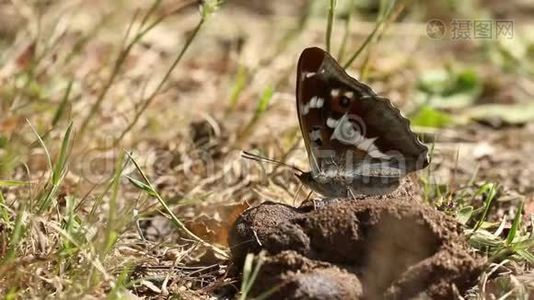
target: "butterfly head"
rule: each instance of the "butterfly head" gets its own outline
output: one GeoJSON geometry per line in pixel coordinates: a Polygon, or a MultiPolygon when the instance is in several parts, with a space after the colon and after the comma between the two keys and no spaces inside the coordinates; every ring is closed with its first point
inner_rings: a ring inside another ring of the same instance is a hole
{"type": "Polygon", "coordinates": [[[337,183],[333,178],[321,177],[314,176],[312,172],[303,172],[299,174],[295,173],[295,175],[300,181],[304,185],[321,195],[332,198],[337,198],[341,196],[346,196],[346,187],[338,187],[337,183]]]}
{"type": "Polygon", "coordinates": [[[300,173],[295,173],[295,175],[301,182],[303,184],[306,186],[311,186],[315,180],[314,179],[311,172],[304,172],[300,173]]]}

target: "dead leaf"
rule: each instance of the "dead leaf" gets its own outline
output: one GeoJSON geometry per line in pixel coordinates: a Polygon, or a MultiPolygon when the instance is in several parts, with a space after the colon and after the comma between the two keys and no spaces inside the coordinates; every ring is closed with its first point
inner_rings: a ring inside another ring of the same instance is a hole
{"type": "Polygon", "coordinates": [[[249,207],[247,203],[235,203],[237,204],[216,207],[214,212],[212,215],[204,214],[186,223],[186,225],[191,231],[208,242],[224,246],[227,246],[228,235],[232,225],[241,214],[245,210],[249,207]]]}
{"type": "Polygon", "coordinates": [[[33,42],[27,46],[18,56],[15,61],[16,65],[19,70],[24,70],[30,67],[33,61],[35,55],[36,49],[36,44],[37,43],[33,42]]]}
{"type": "Polygon", "coordinates": [[[519,104],[513,105],[492,104],[488,105],[479,105],[466,110],[465,115],[474,120],[488,123],[495,127],[501,127],[504,125],[520,125],[534,121],[534,104],[519,104]]]}

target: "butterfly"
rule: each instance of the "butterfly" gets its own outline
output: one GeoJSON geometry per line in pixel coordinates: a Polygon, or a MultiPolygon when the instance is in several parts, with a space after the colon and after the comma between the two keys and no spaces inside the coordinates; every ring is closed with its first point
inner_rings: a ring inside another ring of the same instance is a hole
{"type": "Polygon", "coordinates": [[[307,152],[311,172],[305,172],[293,167],[298,173],[296,174],[302,183],[326,198],[340,198],[358,195],[378,195],[390,193],[398,187],[403,177],[428,165],[428,149],[411,130],[409,122],[388,99],[377,95],[370,87],[350,76],[346,72],[330,54],[316,46],[304,49],[300,56],[297,68],[296,101],[299,123],[307,152]]]}

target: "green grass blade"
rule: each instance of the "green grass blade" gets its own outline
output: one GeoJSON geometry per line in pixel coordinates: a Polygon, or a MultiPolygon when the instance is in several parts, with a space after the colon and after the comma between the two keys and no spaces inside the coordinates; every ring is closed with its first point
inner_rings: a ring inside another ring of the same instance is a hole
{"type": "Polygon", "coordinates": [[[241,64],[238,68],[235,80],[233,85],[231,89],[231,92],[229,101],[229,105],[230,111],[234,111],[237,104],[240,96],[246,85],[248,77],[248,73],[246,68],[242,65],[241,64]]]}
{"type": "Polygon", "coordinates": [[[250,277],[250,279],[246,288],[250,291],[256,279],[263,264],[265,252],[260,252],[258,255],[256,264],[254,269],[250,277]]]}
{"type": "Polygon", "coordinates": [[[259,273],[261,267],[263,263],[265,252],[262,251],[256,256],[252,253],[247,254],[244,265],[243,270],[243,279],[241,285],[239,300],[246,300],[259,273]],[[256,264],[253,263],[256,257],[256,264]]]}
{"type": "Polygon", "coordinates": [[[495,184],[491,183],[487,183],[481,187],[477,193],[478,194],[486,194],[486,200],[484,204],[484,208],[482,216],[480,218],[476,224],[473,230],[473,232],[475,232],[481,227],[485,220],[488,214],[490,208],[493,201],[496,197],[497,193],[497,189],[495,184]]]}
{"type": "MultiPolygon", "coordinates": [[[[108,183],[103,190],[98,196],[94,202],[91,209],[89,213],[89,218],[92,219],[96,219],[97,217],[96,215],[98,207],[100,207],[102,204],[107,193],[112,189],[114,182],[113,178],[117,175],[114,172],[113,177],[105,181],[108,182],[108,183]]],[[[121,168],[118,172],[122,174],[125,169],[127,166],[128,162],[123,162],[121,168]]]]}
{"type": "Polygon", "coordinates": [[[18,211],[13,228],[9,241],[7,254],[2,262],[4,264],[12,261],[16,256],[19,245],[23,238],[25,234],[26,228],[24,224],[24,219],[26,218],[26,214],[25,207],[22,205],[18,211]]]}
{"type": "Polygon", "coordinates": [[[184,232],[188,236],[194,240],[207,247],[212,249],[215,252],[226,258],[230,257],[227,252],[205,241],[196,235],[188,229],[182,221],[178,219],[178,218],[170,208],[166,202],[157,191],[152,184],[139,165],[135,160],[130,153],[127,153],[128,157],[144,180],[144,184],[150,189],[150,191],[158,201],[163,208],[166,213],[170,216],[171,220],[175,225],[178,228],[184,232]]]}
{"type": "Polygon", "coordinates": [[[116,163],[114,175],[112,180],[111,195],[109,200],[108,217],[108,221],[106,225],[105,232],[105,240],[100,254],[102,255],[110,251],[117,240],[119,233],[117,232],[116,225],[119,214],[118,209],[118,202],[119,192],[121,187],[120,183],[123,169],[122,167],[124,163],[125,159],[125,153],[123,152],[120,156],[116,163]]]}
{"type": "MultiPolygon", "coordinates": [[[[66,199],[66,206],[67,212],[66,221],[64,225],[63,224],[63,229],[66,233],[68,235],[74,239],[76,236],[76,227],[78,227],[75,220],[76,216],[75,217],[74,209],[75,205],[73,197],[68,196],[66,199]]],[[[63,253],[74,253],[74,243],[67,239],[63,240],[63,253]]]]}
{"type": "Polygon", "coordinates": [[[203,4],[202,9],[202,17],[198,23],[180,51],[171,64],[153,92],[149,96],[145,98],[143,103],[133,118],[133,119],[120,134],[118,138],[115,140],[114,144],[118,145],[126,135],[129,131],[130,132],[137,123],[143,114],[153,101],[167,82],[172,73],[187,51],[194,40],[197,36],[199,32],[206,20],[209,14],[205,11],[211,11],[212,8],[208,9],[206,7],[210,3],[215,1],[208,1],[203,4]]]}
{"type": "Polygon", "coordinates": [[[247,289],[251,277],[253,264],[254,257],[254,253],[248,253],[246,256],[245,261],[243,266],[242,279],[240,293],[239,300],[243,300],[247,299],[247,296],[249,292],[247,289]]]}
{"type": "Polygon", "coordinates": [[[395,1],[391,1],[391,3],[387,10],[383,13],[383,17],[379,15],[379,18],[372,32],[367,37],[359,48],[355,52],[347,61],[343,66],[344,69],[347,69],[354,61],[368,46],[373,41],[375,37],[383,27],[390,17],[392,12],[395,5],[395,1]]]}
{"type": "Polygon", "coordinates": [[[520,228],[521,219],[523,208],[524,203],[522,201],[519,206],[513,221],[510,231],[509,230],[506,240],[506,244],[510,246],[513,242],[520,228]]]}
{"type": "Polygon", "coordinates": [[[74,79],[71,79],[68,84],[65,93],[61,102],[59,106],[54,115],[52,122],[52,127],[55,127],[58,123],[64,114],[65,109],[68,103],[74,79]]]}
{"type": "Polygon", "coordinates": [[[337,59],[338,61],[342,61],[344,56],[350,32],[350,28],[352,19],[353,12],[355,7],[355,0],[349,0],[349,3],[347,13],[345,17],[344,18],[344,31],[340,47],[339,47],[337,59]]]}
{"type": "Polygon", "coordinates": [[[23,181],[13,180],[0,180],[0,187],[13,187],[27,185],[28,183],[23,181]]]}
{"type": "Polygon", "coordinates": [[[148,185],[132,177],[128,176],[125,177],[133,184],[133,185],[139,189],[143,190],[145,192],[149,195],[152,196],[156,196],[151,187],[148,185]]]}
{"type": "Polygon", "coordinates": [[[37,137],[38,141],[42,147],[45,152],[46,158],[47,156],[47,161],[49,169],[51,170],[53,169],[52,160],[49,151],[41,137],[28,119],[26,119],[26,121],[30,127],[36,137],[37,137]]]}
{"type": "Polygon", "coordinates": [[[60,152],[56,161],[55,165],[53,169],[52,178],[52,183],[57,186],[61,181],[66,173],[67,169],[67,164],[68,158],[70,154],[71,136],[72,129],[73,125],[71,121],[64,135],[60,152]]]}
{"type": "Polygon", "coordinates": [[[516,249],[529,249],[533,247],[534,247],[534,239],[532,238],[528,238],[528,239],[513,243],[513,248],[516,249]]]}
{"type": "MultiPolygon", "coordinates": [[[[67,172],[67,166],[68,158],[70,155],[71,141],[72,121],[63,136],[62,146],[55,163],[56,164],[51,166],[52,173],[50,181],[41,193],[37,200],[38,208],[37,212],[41,213],[48,209],[50,204],[58,189],[63,179],[67,172]]],[[[44,148],[45,147],[43,142],[42,144],[44,148]]]]}
{"type": "Polygon", "coordinates": [[[0,192],[0,217],[2,221],[6,224],[9,224],[10,220],[9,217],[9,213],[6,205],[4,196],[1,190],[0,192]]]}
{"type": "Polygon", "coordinates": [[[534,264],[534,256],[532,253],[525,249],[520,249],[516,251],[518,255],[525,259],[525,260],[531,264],[534,264]]]}
{"type": "Polygon", "coordinates": [[[274,94],[274,88],[269,84],[263,91],[257,104],[255,112],[253,116],[249,122],[245,126],[243,130],[239,133],[238,137],[238,141],[242,141],[244,138],[248,137],[251,132],[266,111],[272,98],[274,94]]]}
{"type": "MultiPolygon", "coordinates": [[[[99,110],[108,93],[115,82],[132,49],[143,39],[146,34],[150,31],[166,17],[166,15],[157,19],[151,23],[147,25],[143,23],[145,22],[156,12],[161,0],[155,0],[147,12],[142,20],[143,25],[136,33],[130,42],[127,43],[121,50],[117,56],[112,70],[103,87],[99,92],[94,104],[90,106],[89,112],[82,121],[80,127],[80,134],[82,137],[93,118],[99,110]]],[[[135,19],[133,19],[128,26],[124,38],[126,40],[135,21],[135,19]]]]}
{"type": "Polygon", "coordinates": [[[255,114],[254,118],[260,118],[267,109],[270,102],[274,94],[274,90],[272,86],[268,85],[264,90],[256,108],[255,114]]]}
{"type": "Polygon", "coordinates": [[[336,0],[330,0],[328,15],[327,27],[326,34],[326,51],[330,53],[331,49],[331,37],[333,25],[335,14],[336,0]]]}
{"type": "Polygon", "coordinates": [[[130,273],[133,269],[130,267],[126,267],[121,270],[121,271],[117,279],[114,283],[113,288],[107,295],[106,299],[109,300],[124,299],[124,294],[122,293],[126,288],[127,284],[130,280],[130,273]]]}

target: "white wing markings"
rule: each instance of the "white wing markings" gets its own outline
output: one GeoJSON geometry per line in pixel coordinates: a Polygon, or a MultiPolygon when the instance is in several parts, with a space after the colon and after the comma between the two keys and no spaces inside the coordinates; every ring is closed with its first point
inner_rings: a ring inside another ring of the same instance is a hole
{"type": "Polygon", "coordinates": [[[338,120],[331,118],[327,118],[327,126],[331,128],[335,128],[330,140],[337,140],[344,144],[356,146],[358,150],[359,149],[367,152],[370,156],[374,158],[385,159],[391,159],[392,157],[380,151],[374,143],[379,137],[367,138],[362,135],[359,131],[355,130],[352,123],[349,119],[347,113],[343,117],[338,120]]]}

